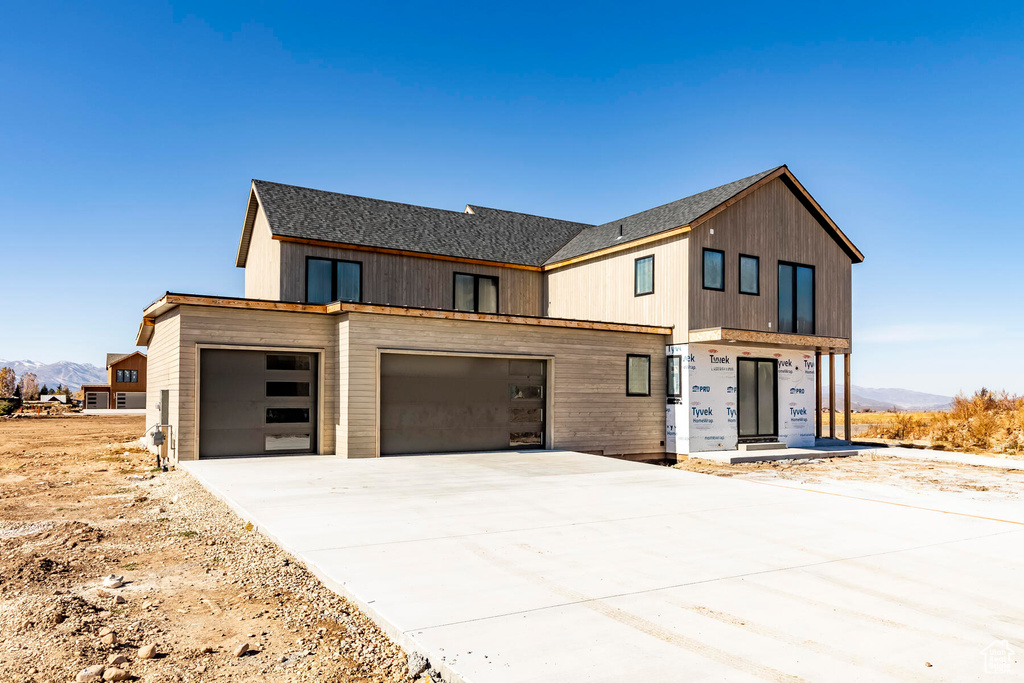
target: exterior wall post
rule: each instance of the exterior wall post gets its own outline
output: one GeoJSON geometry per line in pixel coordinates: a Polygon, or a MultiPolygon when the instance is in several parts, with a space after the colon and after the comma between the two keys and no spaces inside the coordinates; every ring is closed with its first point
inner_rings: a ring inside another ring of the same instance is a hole
{"type": "Polygon", "coordinates": [[[836,394],[835,381],[835,356],[834,351],[829,349],[829,373],[830,377],[829,386],[829,439],[835,439],[835,418],[836,414],[835,403],[836,394]]]}
{"type": "Polygon", "coordinates": [[[852,443],[851,390],[851,354],[848,352],[844,354],[844,436],[847,443],[852,443]]]}
{"type": "Polygon", "coordinates": [[[822,369],[821,356],[821,350],[816,350],[815,355],[815,438],[821,438],[822,434],[822,378],[821,373],[822,369]]]}

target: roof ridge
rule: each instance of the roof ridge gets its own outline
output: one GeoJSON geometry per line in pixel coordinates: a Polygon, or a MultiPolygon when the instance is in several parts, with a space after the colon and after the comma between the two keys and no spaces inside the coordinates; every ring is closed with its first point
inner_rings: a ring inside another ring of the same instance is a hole
{"type": "Polygon", "coordinates": [[[480,205],[471,204],[467,203],[467,206],[471,208],[480,209],[537,218],[581,225],[591,227],[595,226],[596,224],[585,223],[580,221],[558,218],[537,214],[515,211],[480,205]]]}
{"type": "Polygon", "coordinates": [[[396,201],[392,200],[338,192],[309,187],[259,179],[252,179],[252,183],[264,183],[270,185],[276,185],[282,187],[287,187],[319,193],[349,198],[366,200],[383,203],[420,209],[424,209],[460,215],[470,215],[460,211],[396,201]]]}

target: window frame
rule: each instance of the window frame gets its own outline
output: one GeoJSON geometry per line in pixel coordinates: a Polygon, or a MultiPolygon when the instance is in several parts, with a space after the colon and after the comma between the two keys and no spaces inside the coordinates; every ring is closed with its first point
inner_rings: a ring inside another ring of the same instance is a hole
{"type": "Polygon", "coordinates": [[[311,260],[326,261],[331,263],[331,299],[329,303],[341,300],[338,297],[338,263],[345,263],[354,264],[359,266],[359,295],[357,299],[353,301],[345,301],[349,303],[364,303],[363,290],[364,281],[363,274],[363,262],[349,259],[338,259],[311,255],[307,255],[305,259],[305,283],[304,302],[311,303],[309,299],[309,264],[311,260]]]}
{"type": "Polygon", "coordinates": [[[115,369],[115,383],[138,383],[138,370],[124,369],[115,369]]]}
{"type": "Polygon", "coordinates": [[[626,377],[625,388],[627,397],[650,397],[652,388],[651,381],[651,355],[647,354],[627,354],[626,359],[626,377]],[[630,358],[647,358],[647,393],[630,392],[630,358]]]}
{"type": "Polygon", "coordinates": [[[740,253],[738,256],[738,290],[740,294],[755,296],[760,296],[760,260],[758,256],[740,253]],[[744,291],[742,283],[742,271],[744,259],[753,259],[756,265],[756,291],[752,292],[744,291]]]}
{"type": "Polygon", "coordinates": [[[501,305],[500,298],[500,276],[494,275],[484,275],[472,273],[461,272],[455,271],[452,277],[452,310],[459,312],[469,312],[496,315],[500,314],[501,305]],[[457,308],[456,282],[459,275],[473,278],[473,311],[466,311],[457,308]],[[480,279],[489,279],[494,281],[495,285],[495,294],[496,310],[493,312],[480,312],[480,279]]]}
{"type": "Polygon", "coordinates": [[[668,355],[666,365],[666,396],[670,398],[681,398],[682,394],[682,372],[681,355],[668,355]],[[673,387],[671,382],[672,372],[672,367],[674,364],[678,366],[677,370],[678,390],[673,393],[673,387]]]}
{"type": "Polygon", "coordinates": [[[720,291],[724,292],[726,279],[726,265],[725,252],[722,250],[705,247],[702,250],[702,266],[701,270],[702,276],[702,289],[712,291],[720,291]],[[706,255],[709,251],[720,255],[722,260],[722,268],[721,287],[711,287],[707,286],[706,262],[706,255]]]}
{"type": "MultiPolygon", "coordinates": [[[[808,336],[813,336],[817,334],[816,306],[817,300],[817,294],[816,267],[813,265],[782,260],[778,260],[777,265],[777,286],[779,277],[779,270],[781,266],[791,266],[793,271],[792,290],[792,302],[793,332],[782,331],[781,324],[777,324],[777,332],[784,334],[796,334],[808,336]],[[798,281],[798,268],[806,268],[810,270],[812,287],[811,298],[811,332],[800,332],[798,319],[797,304],[799,293],[797,285],[798,281]]],[[[777,293],[777,321],[781,321],[781,302],[777,293]]]]}
{"type": "Polygon", "coordinates": [[[655,292],[655,259],[653,254],[637,257],[634,261],[634,296],[637,297],[651,295],[655,292]],[[651,273],[650,290],[643,292],[639,291],[639,276],[638,269],[640,261],[650,260],[651,264],[651,273]]]}

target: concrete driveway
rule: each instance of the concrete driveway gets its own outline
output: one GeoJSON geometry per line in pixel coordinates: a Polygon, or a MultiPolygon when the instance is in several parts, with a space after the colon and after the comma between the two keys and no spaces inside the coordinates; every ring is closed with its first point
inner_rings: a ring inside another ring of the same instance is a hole
{"type": "Polygon", "coordinates": [[[984,668],[999,667],[1000,640],[1010,645],[1009,681],[1024,674],[1024,510],[1014,519],[994,519],[918,508],[894,500],[876,501],[749,481],[739,481],[567,452],[440,455],[357,460],[325,456],[224,459],[182,464],[209,489],[305,563],[333,589],[351,598],[408,651],[422,651],[449,679],[475,682],[750,680],[999,680],[984,668]]]}

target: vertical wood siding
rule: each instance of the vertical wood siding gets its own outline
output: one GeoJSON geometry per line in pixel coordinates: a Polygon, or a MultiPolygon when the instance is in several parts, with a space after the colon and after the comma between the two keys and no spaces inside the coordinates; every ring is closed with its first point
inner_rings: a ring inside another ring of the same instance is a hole
{"type": "Polygon", "coordinates": [[[673,326],[684,343],[687,330],[688,239],[684,234],[658,243],[643,245],[547,272],[547,315],[554,317],[662,326],[673,326]],[[636,258],[654,255],[654,294],[634,296],[634,265],[636,258]]]}
{"type": "Polygon", "coordinates": [[[168,453],[171,460],[176,461],[178,450],[178,411],[180,396],[180,339],[180,319],[178,310],[174,310],[157,320],[147,350],[146,429],[160,422],[160,411],[157,406],[160,401],[160,390],[169,390],[169,420],[172,427],[172,443],[174,448],[169,444],[168,453]]]}
{"type": "Polygon", "coordinates": [[[782,180],[777,179],[713,217],[690,233],[690,298],[689,329],[721,327],[771,332],[778,332],[777,265],[780,260],[815,266],[815,335],[850,339],[852,330],[851,301],[851,259],[805,208],[782,180]],[[703,290],[702,285],[702,251],[704,246],[725,251],[725,292],[703,290]],[[740,253],[760,257],[760,296],[741,295],[738,290],[740,253]]]}
{"type": "Polygon", "coordinates": [[[245,265],[245,298],[279,300],[281,293],[281,241],[273,240],[263,209],[257,211],[245,265]]]}
{"type": "Polygon", "coordinates": [[[129,358],[124,359],[113,364],[108,369],[108,384],[110,384],[112,401],[116,396],[116,392],[147,392],[147,360],[145,356],[134,355],[129,358]],[[138,370],[138,382],[130,383],[116,382],[117,370],[138,370]]]}
{"type": "Polygon", "coordinates": [[[541,272],[502,267],[467,264],[441,260],[298,244],[274,240],[280,248],[280,297],[280,301],[305,301],[306,271],[306,257],[311,256],[356,261],[362,263],[363,299],[365,303],[444,309],[453,309],[453,280],[455,272],[469,273],[499,277],[499,314],[542,316],[542,298],[543,276],[541,272]]]}
{"type": "Polygon", "coordinates": [[[442,352],[466,352],[486,354],[541,354],[554,356],[550,368],[550,386],[553,408],[550,418],[554,448],[602,452],[615,455],[644,454],[655,458],[664,453],[665,415],[665,336],[660,335],[417,318],[355,313],[348,313],[348,414],[346,454],[350,457],[374,457],[377,452],[377,349],[411,349],[442,352]],[[630,353],[651,355],[651,397],[626,397],[626,355],[630,353]]]}
{"type": "Polygon", "coordinates": [[[335,429],[338,422],[338,387],[339,383],[337,318],[332,316],[273,311],[235,310],[182,306],[178,309],[180,322],[180,365],[178,383],[179,399],[172,404],[179,406],[178,429],[178,458],[182,460],[196,459],[195,444],[197,344],[220,344],[244,346],[322,349],[323,369],[320,427],[320,449],[323,454],[335,453],[335,429]]]}

